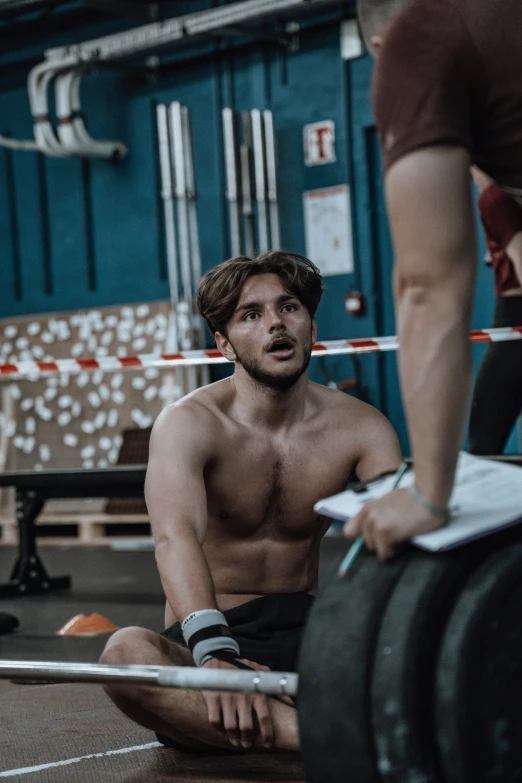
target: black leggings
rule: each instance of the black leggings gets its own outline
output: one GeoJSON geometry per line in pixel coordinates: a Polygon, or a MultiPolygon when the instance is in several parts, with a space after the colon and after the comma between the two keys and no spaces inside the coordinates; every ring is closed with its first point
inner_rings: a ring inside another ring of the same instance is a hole
{"type": "MultiPolygon", "coordinates": [[[[474,388],[469,431],[469,453],[480,455],[495,455],[503,453],[512,428],[522,410],[522,341],[509,341],[489,344],[480,367],[474,388]]],[[[498,297],[493,327],[522,326],[522,296],[498,297]]]]}

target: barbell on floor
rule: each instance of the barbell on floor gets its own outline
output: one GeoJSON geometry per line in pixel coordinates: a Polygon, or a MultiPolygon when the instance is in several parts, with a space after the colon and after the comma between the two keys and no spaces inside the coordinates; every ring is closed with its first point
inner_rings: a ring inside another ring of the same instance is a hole
{"type": "Polygon", "coordinates": [[[0,660],[0,679],[14,679],[21,681],[104,683],[142,685],[181,689],[259,693],[272,696],[288,695],[292,697],[296,696],[298,687],[298,674],[285,672],[229,671],[190,667],[139,665],[115,665],[80,663],[39,662],[0,660]]]}

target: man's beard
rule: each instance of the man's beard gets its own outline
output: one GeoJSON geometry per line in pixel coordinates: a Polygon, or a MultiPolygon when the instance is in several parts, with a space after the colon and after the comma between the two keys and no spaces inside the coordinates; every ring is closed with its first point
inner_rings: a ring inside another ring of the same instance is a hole
{"type": "Polygon", "coordinates": [[[246,356],[241,357],[235,348],[234,349],[238,361],[242,366],[248,375],[258,384],[277,391],[288,391],[297,383],[300,378],[306,371],[310,361],[312,350],[312,339],[303,349],[303,361],[300,367],[290,375],[283,376],[273,375],[263,369],[257,361],[246,356]]]}

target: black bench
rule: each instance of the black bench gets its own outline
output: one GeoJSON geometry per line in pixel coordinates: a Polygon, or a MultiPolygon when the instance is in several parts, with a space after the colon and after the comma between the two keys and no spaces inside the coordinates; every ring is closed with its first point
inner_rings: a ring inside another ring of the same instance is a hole
{"type": "Polygon", "coordinates": [[[96,497],[117,498],[143,498],[146,464],[118,466],[101,469],[54,469],[38,471],[13,471],[0,473],[0,487],[16,487],[16,515],[19,532],[19,552],[9,581],[0,584],[0,598],[45,593],[53,589],[70,588],[71,576],[49,577],[37,550],[37,531],[36,520],[46,501],[51,499],[96,497]]]}

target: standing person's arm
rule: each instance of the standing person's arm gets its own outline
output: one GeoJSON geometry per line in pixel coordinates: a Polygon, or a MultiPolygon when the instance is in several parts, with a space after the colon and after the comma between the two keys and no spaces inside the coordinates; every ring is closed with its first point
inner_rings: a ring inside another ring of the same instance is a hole
{"type": "MultiPolygon", "coordinates": [[[[468,338],[473,297],[476,266],[476,242],[469,179],[469,157],[466,149],[454,147],[431,147],[404,156],[389,169],[386,179],[386,198],[395,251],[394,287],[398,332],[400,341],[399,364],[402,391],[416,473],[416,489],[426,501],[442,509],[447,506],[453,485],[456,462],[465,429],[472,374],[471,350],[468,338]]],[[[405,490],[398,490],[368,505],[344,528],[349,538],[362,533],[375,547],[381,557],[389,557],[397,544],[417,534],[435,529],[443,524],[443,517],[429,511],[405,490]]]]}
{"type": "Polygon", "coordinates": [[[403,396],[409,428],[418,491],[433,504],[446,507],[451,493],[456,462],[465,429],[472,376],[472,355],[468,336],[472,310],[477,259],[475,229],[469,180],[469,156],[465,149],[436,147],[419,151],[400,160],[391,168],[386,179],[386,195],[395,251],[394,291],[400,345],[399,366],[403,396]]]}
{"type": "Polygon", "coordinates": [[[471,351],[468,341],[476,262],[476,246],[469,176],[470,152],[487,136],[493,111],[490,85],[482,51],[475,40],[462,4],[448,1],[407,3],[381,38],[381,48],[374,76],[373,102],[386,170],[386,198],[396,255],[394,280],[397,324],[401,344],[399,365],[404,402],[417,478],[417,500],[407,490],[398,490],[375,504],[369,504],[347,529],[351,533],[374,528],[380,557],[390,556],[396,544],[416,534],[437,528],[446,521],[457,456],[465,425],[471,379],[471,351]]]}

